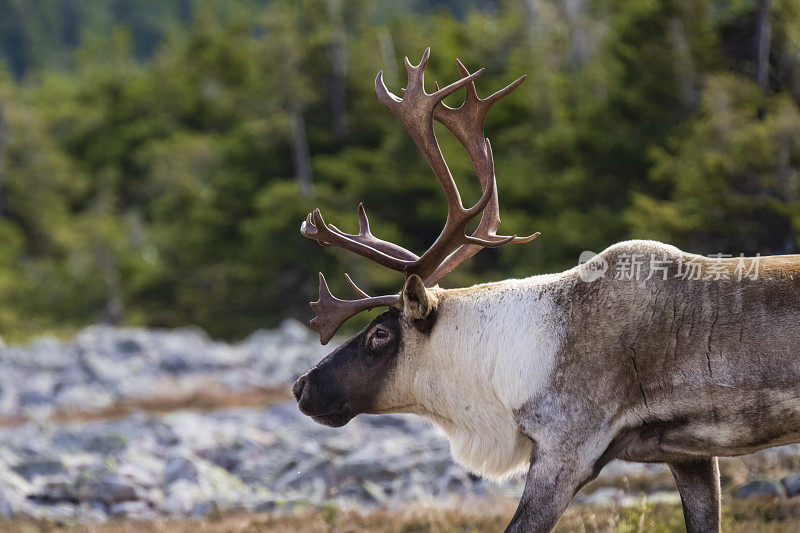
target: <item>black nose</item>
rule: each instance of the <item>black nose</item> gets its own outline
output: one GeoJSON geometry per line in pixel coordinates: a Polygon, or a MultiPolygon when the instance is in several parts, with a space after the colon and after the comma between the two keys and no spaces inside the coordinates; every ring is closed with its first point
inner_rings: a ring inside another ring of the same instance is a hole
{"type": "Polygon", "coordinates": [[[302,396],[303,391],[306,384],[306,376],[304,375],[299,378],[294,384],[292,388],[293,396],[294,394],[295,400],[299,402],[302,396]]]}

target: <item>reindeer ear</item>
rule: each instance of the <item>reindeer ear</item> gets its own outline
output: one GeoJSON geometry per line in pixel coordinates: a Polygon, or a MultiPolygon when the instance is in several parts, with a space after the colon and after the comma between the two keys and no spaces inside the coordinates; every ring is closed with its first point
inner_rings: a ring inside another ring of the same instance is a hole
{"type": "Polygon", "coordinates": [[[437,299],[425,286],[421,278],[417,274],[412,274],[406,281],[404,286],[402,295],[405,315],[412,320],[422,320],[427,318],[431,312],[435,310],[437,303],[437,299]]]}

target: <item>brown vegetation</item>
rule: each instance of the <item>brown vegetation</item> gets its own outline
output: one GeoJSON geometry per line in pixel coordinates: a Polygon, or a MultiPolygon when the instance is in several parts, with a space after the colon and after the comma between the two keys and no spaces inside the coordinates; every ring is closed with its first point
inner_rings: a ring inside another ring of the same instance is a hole
{"type": "MultiPolygon", "coordinates": [[[[133,413],[141,411],[152,413],[166,413],[178,410],[189,410],[210,411],[220,409],[239,407],[265,407],[290,399],[288,387],[263,388],[244,391],[231,391],[214,383],[208,386],[188,392],[176,393],[167,393],[146,398],[122,399],[107,407],[95,410],[61,410],[55,412],[47,419],[52,422],[85,422],[99,420],[111,420],[123,418],[133,413]]],[[[30,421],[30,417],[20,416],[0,416],[0,427],[14,427],[30,421]]]]}

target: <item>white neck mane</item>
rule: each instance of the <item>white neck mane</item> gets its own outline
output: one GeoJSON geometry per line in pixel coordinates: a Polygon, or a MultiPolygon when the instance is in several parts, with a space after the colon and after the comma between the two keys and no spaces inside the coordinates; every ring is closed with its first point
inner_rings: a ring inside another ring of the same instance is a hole
{"type": "Polygon", "coordinates": [[[472,471],[491,479],[499,480],[513,475],[529,465],[533,442],[521,433],[513,413],[543,387],[553,367],[564,331],[562,316],[547,289],[562,278],[562,273],[475,286],[467,289],[439,291],[439,316],[413,380],[413,389],[421,408],[419,413],[439,425],[449,437],[452,456],[456,461],[472,471]]]}

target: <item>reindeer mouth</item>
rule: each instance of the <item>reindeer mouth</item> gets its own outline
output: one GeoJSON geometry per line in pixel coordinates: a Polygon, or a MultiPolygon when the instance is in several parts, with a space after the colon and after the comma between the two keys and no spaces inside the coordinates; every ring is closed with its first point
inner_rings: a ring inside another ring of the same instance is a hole
{"type": "Polygon", "coordinates": [[[305,413],[309,416],[316,422],[323,425],[336,428],[343,426],[349,422],[354,417],[350,413],[347,404],[345,404],[335,409],[322,414],[309,413],[305,413]]]}
{"type": "Polygon", "coordinates": [[[344,404],[332,410],[322,413],[315,413],[301,402],[297,404],[301,412],[311,418],[316,422],[323,425],[334,428],[343,426],[349,422],[354,417],[349,411],[348,405],[344,404]]]}
{"type": "Polygon", "coordinates": [[[313,420],[318,423],[329,427],[336,428],[346,425],[353,417],[348,413],[346,409],[343,409],[335,413],[330,413],[323,415],[310,415],[313,420]]]}

